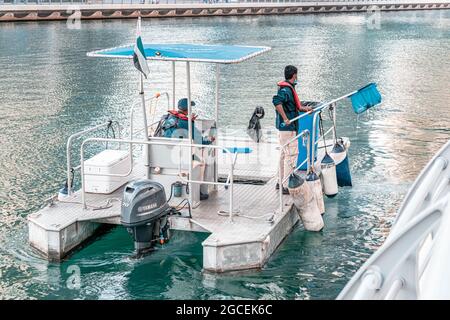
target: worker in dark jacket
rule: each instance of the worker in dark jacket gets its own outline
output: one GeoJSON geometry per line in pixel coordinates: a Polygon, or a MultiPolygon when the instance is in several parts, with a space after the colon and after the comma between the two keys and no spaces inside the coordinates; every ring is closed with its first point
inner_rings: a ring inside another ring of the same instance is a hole
{"type": "MultiPolygon", "coordinates": [[[[161,131],[158,135],[169,138],[188,138],[188,98],[183,98],[178,101],[178,110],[169,110],[168,114],[163,117],[160,123],[160,129],[161,131]]],[[[196,117],[194,114],[192,117],[192,123],[193,137],[194,143],[199,144],[211,144],[212,138],[209,139],[202,136],[201,132],[196,128],[194,122],[196,117]]],[[[195,102],[191,100],[191,106],[195,106],[195,102]]]]}
{"type": "MultiPolygon", "coordinates": [[[[297,84],[297,68],[291,65],[287,65],[284,70],[285,80],[278,83],[278,92],[273,98],[273,104],[276,110],[276,127],[279,131],[279,140],[280,146],[283,146],[295,137],[299,131],[298,125],[298,121],[291,122],[292,119],[298,116],[300,112],[312,112],[312,107],[303,107],[297,94],[294,86],[297,84]]],[[[283,178],[291,172],[296,166],[298,154],[298,143],[296,139],[280,151],[280,156],[279,169],[283,178]]],[[[283,186],[283,193],[288,194],[289,193],[286,187],[287,181],[283,186]]],[[[276,188],[279,188],[278,183],[276,188]]]]}
{"type": "MultiPolygon", "coordinates": [[[[178,101],[178,110],[169,110],[167,115],[163,116],[155,132],[155,136],[160,136],[168,138],[181,138],[185,139],[189,138],[188,128],[189,124],[188,115],[188,98],[183,98],[178,101]]],[[[196,116],[192,114],[192,131],[194,143],[197,144],[209,145],[214,141],[214,137],[207,138],[202,136],[202,133],[196,128],[194,123],[196,116]]],[[[206,163],[201,159],[194,155],[194,162],[198,162],[198,164],[201,168],[201,175],[200,180],[203,180],[205,175],[206,163]]],[[[207,186],[202,184],[200,190],[200,200],[204,200],[208,199],[207,186]]],[[[191,100],[191,106],[195,106],[195,102],[191,100]]]]}

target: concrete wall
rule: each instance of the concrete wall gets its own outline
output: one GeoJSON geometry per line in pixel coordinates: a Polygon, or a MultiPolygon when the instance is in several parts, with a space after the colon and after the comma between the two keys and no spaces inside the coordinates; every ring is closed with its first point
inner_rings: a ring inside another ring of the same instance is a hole
{"type": "Polygon", "coordinates": [[[75,6],[71,3],[57,4],[42,4],[38,5],[24,4],[0,4],[0,21],[28,21],[51,20],[84,19],[112,19],[135,18],[139,16],[146,18],[177,17],[229,16],[250,15],[293,14],[351,12],[365,12],[375,5],[382,11],[450,9],[450,1],[435,0],[437,1],[422,0],[412,1],[397,0],[385,1],[369,0],[357,1],[284,2],[275,3],[269,2],[223,3],[206,4],[204,3],[172,4],[119,4],[80,4],[75,6]]]}

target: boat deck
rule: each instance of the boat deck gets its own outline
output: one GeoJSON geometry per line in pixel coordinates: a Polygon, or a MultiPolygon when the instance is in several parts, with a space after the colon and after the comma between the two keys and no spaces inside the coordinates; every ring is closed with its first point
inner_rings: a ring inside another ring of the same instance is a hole
{"type": "Polygon", "coordinates": [[[212,233],[202,244],[204,249],[203,262],[204,269],[218,272],[262,267],[265,262],[298,220],[298,215],[292,204],[289,196],[283,196],[285,210],[279,213],[279,203],[278,192],[275,188],[276,179],[272,179],[265,185],[235,184],[233,193],[235,204],[232,218],[229,217],[229,191],[222,187],[210,194],[209,199],[202,201],[199,206],[192,211],[192,219],[175,216],[171,218],[171,228],[176,230],[199,231],[212,233]]]}
{"type": "MultiPolygon", "coordinates": [[[[257,144],[247,139],[222,139],[219,143],[227,147],[249,147],[252,151],[246,154],[238,154],[234,172],[234,211],[231,220],[228,213],[229,209],[230,189],[222,186],[211,192],[208,199],[200,202],[197,207],[192,209],[192,218],[189,218],[188,208],[181,210],[183,216],[172,216],[170,220],[171,228],[177,230],[207,232],[212,234],[202,243],[204,250],[204,269],[216,272],[263,267],[265,262],[298,220],[298,215],[288,196],[284,196],[284,211],[279,213],[279,193],[275,188],[277,167],[279,152],[277,145],[269,142],[257,144]]],[[[40,251],[50,260],[60,260],[85,240],[90,237],[101,224],[120,224],[121,201],[124,185],[111,194],[100,194],[86,193],[87,210],[82,208],[80,190],[67,198],[63,202],[56,200],[39,211],[28,216],[30,244],[40,251]]],[[[224,153],[219,155],[219,177],[227,177],[229,169],[229,160],[224,153]]],[[[142,165],[136,165],[129,180],[145,177],[142,165]]],[[[175,206],[180,203],[181,198],[173,198],[169,204],[175,206]]]]}
{"type": "MultiPolygon", "coordinates": [[[[262,181],[266,182],[273,178],[277,173],[278,168],[279,148],[278,143],[269,137],[267,137],[267,141],[258,143],[252,141],[247,138],[227,137],[222,137],[217,144],[228,148],[233,147],[248,147],[252,152],[238,154],[234,172],[235,181],[243,180],[262,181]]],[[[218,157],[219,169],[219,178],[226,178],[229,172],[230,160],[226,153],[220,152],[218,157]]]]}

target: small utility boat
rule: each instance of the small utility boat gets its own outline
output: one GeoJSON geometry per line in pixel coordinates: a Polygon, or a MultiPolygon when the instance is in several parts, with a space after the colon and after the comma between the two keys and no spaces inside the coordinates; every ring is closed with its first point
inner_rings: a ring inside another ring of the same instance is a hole
{"type": "MultiPolygon", "coordinates": [[[[337,137],[336,112],[338,102],[362,94],[359,90],[327,102],[316,103],[313,114],[301,114],[294,120],[300,122],[301,131],[289,143],[299,141],[300,151],[298,160],[284,178],[276,174],[281,146],[266,133],[261,136],[260,127],[255,121],[263,115],[261,107],[251,122],[251,128],[258,130],[256,137],[240,136],[217,128],[220,111],[220,70],[223,65],[241,63],[267,52],[270,48],[262,46],[216,45],[179,43],[175,44],[142,44],[142,54],[146,60],[167,65],[172,71],[172,92],[144,92],[144,88],[151,88],[140,73],[138,94],[141,102],[129,108],[130,115],[127,124],[112,120],[74,134],[67,140],[66,180],[60,192],[46,202],[42,209],[28,217],[29,243],[50,260],[60,260],[94,234],[100,226],[106,224],[121,225],[130,232],[137,254],[145,254],[165,245],[170,240],[170,230],[205,232],[211,234],[203,243],[203,266],[205,270],[216,272],[257,268],[261,268],[297,222],[309,214],[305,204],[296,205],[291,195],[285,195],[275,187],[295,175],[317,187],[308,205],[319,207],[320,213],[324,213],[321,184],[326,180],[325,195],[336,196],[337,184],[348,187],[350,181],[348,159],[349,138],[337,137]],[[188,119],[192,119],[191,67],[192,63],[207,63],[215,65],[215,107],[210,119],[197,119],[189,122],[188,138],[167,138],[154,135],[160,115],[175,107],[176,97],[188,99],[188,119]],[[193,129],[214,138],[212,144],[197,144],[193,139],[193,129]],[[326,156],[332,156],[336,172],[323,178],[322,169],[332,173],[330,162],[321,163],[326,156]],[[184,64],[186,72],[182,80],[176,77],[176,64],[184,64]],[[175,84],[184,81],[185,92],[180,93],[175,84]],[[318,126],[327,114],[329,128],[318,126]],[[208,199],[202,199],[201,194],[208,194],[208,199]]],[[[88,52],[87,56],[133,60],[135,45],[88,52]]],[[[314,218],[323,220],[320,214],[314,218]]]]}

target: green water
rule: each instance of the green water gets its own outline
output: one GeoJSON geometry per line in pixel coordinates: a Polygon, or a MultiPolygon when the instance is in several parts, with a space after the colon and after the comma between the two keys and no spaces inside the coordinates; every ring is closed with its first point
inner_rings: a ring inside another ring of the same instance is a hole
{"type": "MultiPolygon", "coordinates": [[[[271,127],[275,121],[270,101],[285,64],[296,64],[299,69],[299,93],[303,99],[323,100],[341,95],[372,81],[377,82],[384,99],[383,105],[375,111],[357,118],[347,105],[338,116],[339,134],[351,138],[350,157],[354,188],[340,188],[340,194],[332,200],[326,199],[325,230],[320,233],[306,233],[301,224],[296,227],[262,270],[220,275],[202,274],[202,242],[208,235],[175,231],[171,242],[156,253],[141,260],[132,259],[133,244],[125,229],[118,227],[102,234],[95,242],[76,252],[61,264],[46,263],[27,244],[26,216],[42,207],[44,201],[59,189],[64,178],[65,142],[70,134],[111,118],[127,121],[129,106],[136,101],[136,74],[130,62],[88,58],[85,52],[134,42],[135,21],[125,20],[83,22],[79,30],[68,29],[64,22],[0,24],[0,298],[79,299],[210,299],[214,298],[253,299],[333,299],[356,270],[384,240],[404,195],[420,170],[437,150],[450,136],[450,64],[450,11],[382,13],[380,29],[369,29],[364,15],[300,15],[235,18],[169,19],[143,21],[143,38],[148,42],[181,42],[267,45],[273,48],[272,52],[240,65],[222,67],[222,105],[220,126],[243,128],[256,105],[265,106],[267,115],[262,126],[271,127]],[[81,273],[80,287],[71,285],[73,267],[81,273]]],[[[193,65],[193,97],[202,108],[196,111],[205,118],[212,114],[214,102],[214,69],[206,65],[193,65]]],[[[170,89],[170,63],[150,64],[151,74],[147,90],[152,93],[170,89]]],[[[184,70],[179,66],[179,76],[184,80],[184,70]]],[[[177,84],[180,91],[185,89],[181,80],[177,84]]]]}

